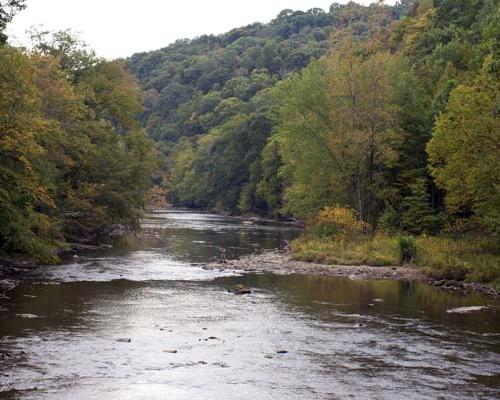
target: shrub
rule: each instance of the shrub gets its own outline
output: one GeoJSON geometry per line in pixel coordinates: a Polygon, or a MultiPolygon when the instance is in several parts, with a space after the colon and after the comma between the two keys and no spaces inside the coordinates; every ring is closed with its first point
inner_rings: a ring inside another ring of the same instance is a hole
{"type": "Polygon", "coordinates": [[[400,254],[400,261],[401,265],[408,264],[412,263],[417,254],[417,245],[414,237],[410,236],[400,236],[399,240],[400,254]]]}
{"type": "Polygon", "coordinates": [[[369,225],[362,221],[358,220],[355,212],[351,209],[338,206],[333,207],[327,207],[320,211],[312,220],[310,224],[310,232],[314,235],[321,238],[339,236],[352,238],[365,232],[369,229],[369,225]]]}
{"type": "Polygon", "coordinates": [[[400,218],[398,213],[392,206],[388,206],[381,215],[378,220],[377,227],[382,230],[389,233],[397,231],[400,227],[400,218]]]}

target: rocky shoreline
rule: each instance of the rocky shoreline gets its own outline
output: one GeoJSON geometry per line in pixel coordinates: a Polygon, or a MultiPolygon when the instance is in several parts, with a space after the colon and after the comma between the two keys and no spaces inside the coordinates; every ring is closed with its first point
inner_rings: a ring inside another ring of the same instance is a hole
{"type": "Polygon", "coordinates": [[[203,268],[208,269],[233,270],[248,272],[267,272],[277,274],[290,274],[311,275],[343,277],[355,280],[386,280],[409,281],[419,281],[427,283],[439,289],[461,294],[476,292],[495,299],[500,298],[500,293],[490,286],[477,283],[446,280],[434,280],[425,275],[421,269],[412,267],[402,267],[398,266],[388,267],[327,265],[294,260],[290,253],[282,251],[268,251],[261,254],[255,254],[243,257],[239,259],[208,264],[203,268]]]}

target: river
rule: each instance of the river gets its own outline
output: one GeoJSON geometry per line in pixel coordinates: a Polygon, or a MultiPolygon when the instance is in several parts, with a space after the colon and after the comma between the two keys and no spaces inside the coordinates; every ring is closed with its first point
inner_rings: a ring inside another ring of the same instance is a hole
{"type": "Polygon", "coordinates": [[[116,400],[161,399],[190,400],[260,399],[496,399],[500,398],[500,304],[477,295],[462,296],[443,292],[422,283],[386,281],[356,281],[330,277],[259,274],[241,274],[236,271],[204,270],[203,265],[221,253],[219,247],[225,248],[228,258],[276,248],[297,236],[298,231],[290,225],[260,221],[248,226],[241,219],[189,211],[162,210],[148,216],[143,222],[143,235],[119,238],[112,248],[82,255],[63,265],[38,269],[0,304],[0,399],[111,399],[116,400]],[[449,314],[445,311],[453,307],[491,304],[494,311],[467,315],[449,314]],[[237,296],[227,290],[238,283],[252,288],[251,295],[237,296]]]}

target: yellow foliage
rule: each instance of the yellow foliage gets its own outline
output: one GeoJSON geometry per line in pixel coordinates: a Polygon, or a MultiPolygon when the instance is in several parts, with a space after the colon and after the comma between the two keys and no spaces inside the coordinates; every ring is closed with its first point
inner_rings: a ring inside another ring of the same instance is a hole
{"type": "Polygon", "coordinates": [[[338,230],[338,234],[344,236],[352,236],[362,234],[369,230],[370,226],[365,222],[359,221],[354,210],[345,207],[335,206],[333,207],[327,207],[320,211],[312,221],[312,225],[334,225],[338,230]]]}

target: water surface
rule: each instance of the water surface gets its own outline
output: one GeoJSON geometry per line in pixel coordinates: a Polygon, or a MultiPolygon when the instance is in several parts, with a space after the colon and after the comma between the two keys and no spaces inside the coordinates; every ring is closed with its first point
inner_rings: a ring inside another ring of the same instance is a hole
{"type": "Polygon", "coordinates": [[[237,271],[203,270],[204,263],[218,257],[222,246],[229,258],[275,248],[299,234],[291,225],[261,221],[247,226],[241,219],[201,213],[165,210],[151,215],[144,222],[144,236],[122,238],[112,249],[82,256],[62,266],[41,269],[11,294],[0,313],[0,399],[238,399],[495,399],[500,397],[500,319],[499,304],[478,295],[460,296],[442,292],[421,283],[378,281],[369,282],[327,277],[241,274],[237,271]],[[447,314],[446,310],[454,306],[493,304],[493,312],[470,315],[447,314]],[[252,295],[234,296],[227,289],[238,283],[252,287],[252,295]]]}

